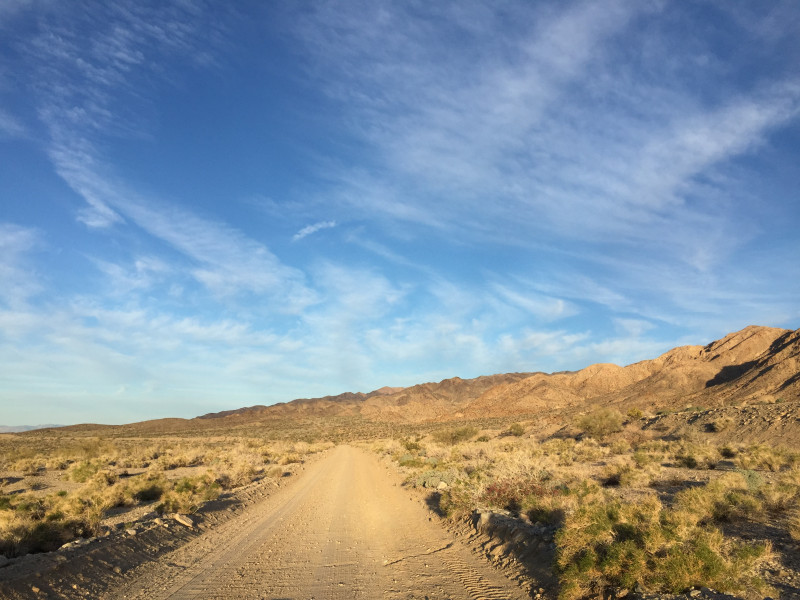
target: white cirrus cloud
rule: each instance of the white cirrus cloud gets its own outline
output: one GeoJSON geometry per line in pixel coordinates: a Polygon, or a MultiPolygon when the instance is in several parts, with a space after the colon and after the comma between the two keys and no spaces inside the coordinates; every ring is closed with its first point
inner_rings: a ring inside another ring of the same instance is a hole
{"type": "Polygon", "coordinates": [[[292,238],[292,241],[296,242],[321,230],[332,228],[336,227],[337,223],[331,220],[332,221],[321,221],[307,226],[298,231],[292,238]]]}

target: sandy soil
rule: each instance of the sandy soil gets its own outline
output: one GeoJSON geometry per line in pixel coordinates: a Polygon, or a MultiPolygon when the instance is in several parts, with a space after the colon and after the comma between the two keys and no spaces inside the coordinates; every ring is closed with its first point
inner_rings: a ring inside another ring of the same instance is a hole
{"type": "MultiPolygon", "coordinates": [[[[423,599],[465,598],[506,599],[529,597],[522,588],[441,527],[419,501],[400,486],[398,476],[379,463],[374,454],[342,445],[308,466],[295,481],[276,490],[267,497],[244,507],[233,517],[185,538],[184,543],[134,568],[115,569],[114,552],[117,545],[110,542],[104,553],[99,545],[93,562],[103,564],[110,577],[92,579],[93,587],[59,585],[58,596],[116,599],[215,598],[237,599],[382,598],[423,599]]],[[[22,590],[18,585],[9,590],[11,598],[46,597],[49,581],[22,590]]],[[[71,561],[62,561],[59,575],[67,582],[71,561]]],[[[144,541],[145,533],[136,538],[144,541]]]]}

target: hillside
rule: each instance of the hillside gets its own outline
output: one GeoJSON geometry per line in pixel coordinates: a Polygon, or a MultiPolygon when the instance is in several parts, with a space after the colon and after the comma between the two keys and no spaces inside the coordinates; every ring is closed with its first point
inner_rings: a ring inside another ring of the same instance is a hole
{"type": "Polygon", "coordinates": [[[686,346],[673,349],[655,359],[643,361],[624,367],[608,364],[593,365],[577,372],[550,375],[538,374],[518,382],[490,389],[464,409],[465,416],[474,417],[484,414],[503,415],[523,415],[545,410],[581,409],[591,404],[615,405],[624,410],[635,407],[645,410],[673,410],[690,405],[712,407],[784,396],[796,399],[800,391],[800,358],[800,331],[751,326],[704,346],[686,346]]]}

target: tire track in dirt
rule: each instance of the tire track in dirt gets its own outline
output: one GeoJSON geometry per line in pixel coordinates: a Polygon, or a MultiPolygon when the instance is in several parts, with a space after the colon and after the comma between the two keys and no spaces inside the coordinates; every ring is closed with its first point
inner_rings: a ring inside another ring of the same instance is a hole
{"type": "Polygon", "coordinates": [[[437,524],[429,521],[428,513],[398,485],[395,477],[387,473],[374,455],[346,446],[334,449],[328,456],[310,466],[295,484],[250,507],[241,516],[205,533],[195,543],[164,556],[161,561],[141,570],[136,579],[106,597],[113,599],[155,599],[226,598],[235,599],[382,598],[399,600],[461,598],[498,600],[528,597],[519,586],[472,553],[437,524]]]}

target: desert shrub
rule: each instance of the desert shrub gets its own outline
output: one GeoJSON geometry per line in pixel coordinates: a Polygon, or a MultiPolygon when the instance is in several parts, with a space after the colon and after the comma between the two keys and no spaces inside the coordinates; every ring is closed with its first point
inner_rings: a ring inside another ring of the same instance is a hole
{"type": "Polygon", "coordinates": [[[564,494],[562,489],[544,484],[541,478],[529,478],[527,479],[506,479],[495,481],[486,486],[479,498],[479,503],[486,506],[500,508],[514,512],[519,512],[527,508],[540,505],[537,498],[564,494]]]}
{"type": "Polygon", "coordinates": [[[608,447],[610,453],[616,455],[620,455],[625,454],[631,451],[631,444],[627,440],[623,439],[619,439],[612,442],[608,447]]]}
{"type": "Polygon", "coordinates": [[[706,426],[706,431],[713,433],[718,433],[726,430],[733,426],[733,419],[730,417],[722,417],[709,422],[706,426]]]}
{"type": "Polygon", "coordinates": [[[407,438],[403,438],[400,442],[403,447],[409,452],[414,452],[418,451],[422,449],[422,447],[418,440],[414,440],[407,438]]]}
{"type": "Polygon", "coordinates": [[[602,408],[583,416],[578,420],[577,425],[584,433],[590,436],[601,439],[615,432],[621,431],[624,420],[623,416],[619,411],[609,408],[602,408]]]}
{"type": "Polygon", "coordinates": [[[397,457],[397,461],[400,466],[406,467],[417,468],[425,466],[426,463],[424,459],[418,456],[410,454],[404,454],[397,457]]]}
{"type": "Polygon", "coordinates": [[[80,483],[86,482],[103,468],[103,464],[95,460],[83,460],[83,461],[73,464],[69,470],[68,477],[73,481],[80,483]]]}
{"type": "Polygon", "coordinates": [[[472,512],[476,504],[476,500],[473,489],[458,482],[441,493],[439,499],[439,510],[446,516],[451,518],[462,517],[472,512]]]}
{"type": "Polygon", "coordinates": [[[644,467],[658,460],[658,457],[641,449],[637,449],[632,455],[632,459],[636,465],[640,468],[644,467]]]}
{"type": "Polygon", "coordinates": [[[79,536],[89,536],[96,533],[100,520],[100,512],[95,505],[94,498],[74,499],[67,501],[56,495],[39,498],[22,495],[6,498],[2,504],[4,509],[0,514],[0,554],[10,557],[36,552],[48,552],[56,549],[66,542],[79,536]]]}
{"type": "Polygon", "coordinates": [[[94,474],[89,480],[95,483],[100,486],[112,486],[118,481],[119,477],[116,472],[108,469],[103,469],[94,474]]]}
{"type": "Polygon", "coordinates": [[[285,465],[301,463],[303,462],[302,457],[298,453],[294,452],[289,452],[281,457],[278,463],[281,465],[285,465]]]}
{"type": "Polygon", "coordinates": [[[800,504],[800,487],[792,482],[780,481],[776,485],[764,486],[759,489],[758,493],[763,502],[765,509],[771,513],[776,514],[783,513],[800,504]]]}
{"type": "Polygon", "coordinates": [[[627,411],[627,417],[632,420],[637,420],[643,418],[643,413],[641,409],[634,407],[627,411]]]}
{"type": "Polygon", "coordinates": [[[736,457],[736,451],[729,446],[724,446],[718,450],[721,456],[726,459],[730,459],[736,457]]]}
{"type": "Polygon", "coordinates": [[[19,461],[16,466],[16,470],[21,471],[24,476],[29,477],[37,476],[45,467],[44,463],[42,461],[34,459],[24,459],[26,460],[19,461]]]}
{"type": "Polygon", "coordinates": [[[562,454],[561,456],[568,456],[572,459],[566,463],[570,465],[573,461],[583,463],[597,461],[606,454],[606,450],[593,438],[588,438],[576,443],[570,447],[571,452],[562,454]]]}
{"type": "Polygon", "coordinates": [[[163,477],[157,476],[152,476],[145,479],[138,480],[132,483],[127,486],[127,492],[135,502],[144,503],[151,502],[159,500],[169,486],[167,482],[163,477]]]}
{"type": "Polygon", "coordinates": [[[678,454],[675,458],[676,464],[679,466],[691,469],[694,469],[698,467],[698,462],[694,455],[690,454],[678,454]]]}
{"type": "Polygon", "coordinates": [[[626,487],[635,484],[640,477],[642,472],[635,470],[633,466],[629,463],[624,463],[607,467],[602,477],[602,482],[604,486],[609,487],[624,486],[626,487]]]}
{"type": "Polygon", "coordinates": [[[752,469],[767,470],[776,472],[786,468],[790,468],[797,464],[800,464],[800,455],[796,452],[791,452],[784,448],[780,447],[769,447],[762,445],[754,445],[738,453],[736,460],[741,469],[748,470],[752,469]]]}
{"type": "Polygon", "coordinates": [[[679,593],[693,586],[706,586],[726,592],[748,593],[754,590],[763,592],[767,587],[756,575],[756,568],[769,557],[769,545],[745,545],[726,540],[717,529],[702,527],[682,527],[680,514],[663,507],[657,498],[651,497],[632,505],[607,498],[603,501],[583,504],[567,517],[556,537],[557,549],[557,566],[562,586],[560,597],[564,600],[573,600],[593,593],[598,595],[610,588],[632,589],[639,583],[646,591],[679,593]]]}
{"type": "Polygon", "coordinates": [[[722,476],[704,486],[685,489],[677,493],[675,497],[675,506],[682,510],[687,518],[691,517],[695,523],[706,523],[714,521],[730,521],[738,519],[753,519],[761,516],[763,509],[763,504],[754,493],[755,489],[751,489],[744,473],[730,473],[722,476]]]}
{"type": "Polygon", "coordinates": [[[518,423],[514,423],[509,426],[509,431],[508,429],[509,434],[517,437],[521,437],[525,433],[525,429],[522,424],[518,423]]]}
{"type": "Polygon", "coordinates": [[[444,444],[453,445],[465,441],[470,440],[478,434],[477,428],[470,426],[464,426],[464,427],[442,430],[438,431],[433,434],[433,439],[438,442],[444,444]]]}
{"type": "Polygon", "coordinates": [[[218,472],[216,478],[216,482],[224,489],[231,489],[252,483],[259,471],[252,464],[246,463],[242,463],[236,465],[231,469],[218,472]]]}
{"type": "Polygon", "coordinates": [[[159,467],[165,470],[171,470],[184,467],[197,466],[203,464],[206,456],[205,452],[195,448],[191,449],[174,449],[167,453],[162,454],[158,457],[157,462],[159,467]]]}
{"type": "Polygon", "coordinates": [[[760,489],[764,484],[764,480],[762,476],[755,471],[751,470],[744,470],[739,472],[741,476],[745,482],[748,490],[752,491],[756,491],[760,489]]]}
{"type": "Polygon", "coordinates": [[[219,496],[222,487],[215,479],[214,474],[208,471],[205,475],[194,477],[184,477],[177,481],[172,489],[165,493],[160,502],[155,509],[159,514],[170,513],[189,513],[194,512],[205,502],[215,499],[219,496]]]}
{"type": "Polygon", "coordinates": [[[597,451],[598,445],[592,440],[584,440],[577,442],[573,439],[564,439],[554,438],[546,441],[539,446],[539,450],[546,456],[551,457],[556,457],[559,465],[564,466],[568,466],[580,458],[584,460],[594,460],[593,455],[603,451],[597,451]]]}
{"type": "Polygon", "coordinates": [[[478,442],[485,443],[483,442],[488,442],[490,439],[488,435],[481,435],[477,437],[475,441],[478,442]]]}

